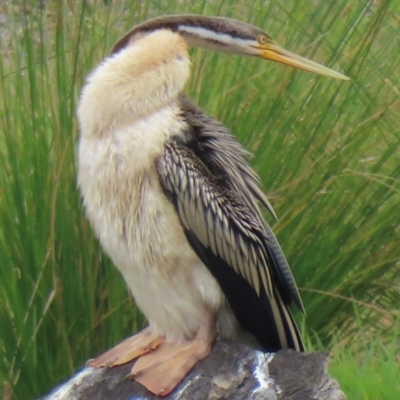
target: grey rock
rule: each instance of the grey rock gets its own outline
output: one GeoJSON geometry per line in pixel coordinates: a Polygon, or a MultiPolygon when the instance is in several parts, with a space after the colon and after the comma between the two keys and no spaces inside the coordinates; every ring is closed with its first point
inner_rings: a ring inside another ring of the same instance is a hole
{"type": "MultiPolygon", "coordinates": [[[[338,383],[327,374],[328,353],[300,353],[290,350],[281,351],[273,354],[265,353],[251,349],[243,344],[231,341],[222,340],[216,342],[210,355],[196,366],[174,392],[164,398],[168,400],[281,400],[346,400],[346,396],[340,389],[338,383]]],[[[117,367],[96,369],[91,367],[85,368],[65,383],[41,400],[151,400],[159,398],[148,391],[138,383],[126,377],[130,371],[134,362],[117,367]]]]}

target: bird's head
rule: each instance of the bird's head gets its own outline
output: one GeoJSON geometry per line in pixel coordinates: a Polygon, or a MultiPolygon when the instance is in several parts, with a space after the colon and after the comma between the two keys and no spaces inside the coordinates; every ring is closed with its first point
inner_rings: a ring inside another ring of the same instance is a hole
{"type": "Polygon", "coordinates": [[[112,53],[117,52],[131,43],[157,30],[168,30],[180,34],[189,46],[242,55],[258,57],[289,65],[296,68],[338,79],[349,80],[347,76],[291,52],[281,47],[266,33],[248,24],[232,19],[220,17],[209,17],[197,15],[171,15],[157,18],[147,21],[135,27],[116,43],[112,53]]]}

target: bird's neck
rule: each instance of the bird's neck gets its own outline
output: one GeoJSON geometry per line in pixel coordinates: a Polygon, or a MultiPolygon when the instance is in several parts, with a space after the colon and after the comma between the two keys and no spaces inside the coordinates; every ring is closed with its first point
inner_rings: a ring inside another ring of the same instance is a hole
{"type": "Polygon", "coordinates": [[[187,50],[187,45],[180,35],[167,30],[161,30],[136,39],[115,55],[108,58],[93,72],[83,90],[78,110],[78,116],[81,128],[81,135],[101,136],[120,127],[146,117],[169,104],[173,103],[176,97],[182,90],[189,77],[190,69],[190,62],[187,50]]]}

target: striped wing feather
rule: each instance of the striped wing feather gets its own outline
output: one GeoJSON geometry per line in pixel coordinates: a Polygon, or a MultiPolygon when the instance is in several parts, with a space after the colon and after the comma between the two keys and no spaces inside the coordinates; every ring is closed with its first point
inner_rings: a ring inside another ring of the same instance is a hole
{"type": "MultiPolygon", "coordinates": [[[[254,212],[249,206],[249,201],[244,201],[242,196],[235,192],[236,187],[223,184],[202,161],[191,147],[179,140],[172,140],[166,144],[164,154],[155,161],[162,187],[173,203],[189,241],[198,255],[217,279],[239,321],[245,329],[249,329],[266,349],[271,350],[288,347],[303,351],[301,339],[294,321],[287,306],[288,302],[282,299],[292,299],[292,293],[299,295],[289,269],[289,278],[285,284],[285,273],[279,271],[279,261],[280,248],[258,209],[254,212]]],[[[283,258],[283,272],[287,266],[286,259],[283,258]]]]}
{"type": "Polygon", "coordinates": [[[298,350],[304,349],[298,330],[288,307],[292,301],[304,312],[303,306],[291,271],[279,244],[259,209],[259,203],[275,217],[273,209],[261,188],[260,179],[246,160],[248,153],[222,124],[208,116],[183,95],[178,97],[178,105],[181,112],[178,116],[187,126],[186,131],[168,142],[164,153],[156,162],[161,184],[174,205],[189,243],[206,266],[218,281],[241,326],[252,333],[266,350],[274,350],[288,347],[298,350]]]}
{"type": "Polygon", "coordinates": [[[179,99],[179,106],[182,111],[182,117],[188,126],[185,141],[205,167],[209,174],[218,179],[218,187],[226,187],[242,205],[247,206],[247,212],[251,217],[254,225],[258,226],[263,238],[267,238],[264,244],[269,255],[269,267],[274,271],[276,284],[284,302],[288,304],[293,301],[302,312],[304,310],[299,293],[289,266],[279,244],[270,228],[266,222],[259,208],[259,203],[263,206],[276,218],[274,211],[266,196],[261,189],[260,180],[258,176],[247,162],[246,158],[249,154],[223,125],[218,121],[209,117],[185,96],[181,95],[179,99]]]}
{"type": "Polygon", "coordinates": [[[263,227],[259,225],[248,208],[240,202],[228,191],[221,189],[218,183],[197,158],[190,149],[172,141],[167,145],[164,157],[159,160],[159,171],[165,189],[174,194],[175,203],[182,223],[185,229],[194,233],[201,243],[227,262],[234,269],[237,274],[241,274],[259,294],[262,286],[269,297],[272,297],[272,283],[269,269],[264,267],[268,265],[268,256],[264,242],[268,240],[263,234],[263,227]]]}

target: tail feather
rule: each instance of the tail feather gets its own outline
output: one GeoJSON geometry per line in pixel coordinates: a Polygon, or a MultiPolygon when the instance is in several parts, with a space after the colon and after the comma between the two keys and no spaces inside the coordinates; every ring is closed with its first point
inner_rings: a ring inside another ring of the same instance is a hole
{"type": "Polygon", "coordinates": [[[304,351],[304,346],[301,339],[300,334],[290,311],[289,306],[282,298],[278,288],[274,287],[273,295],[270,299],[264,290],[259,295],[244,277],[236,273],[234,269],[230,267],[225,260],[213,253],[211,249],[201,244],[197,238],[192,232],[185,230],[186,236],[197,254],[207,267],[216,279],[225,295],[234,314],[241,327],[252,334],[263,348],[267,351],[273,352],[282,349],[289,348],[300,351],[304,351]]]}
{"type": "Polygon", "coordinates": [[[274,320],[276,325],[280,343],[282,348],[289,348],[293,349],[297,351],[303,351],[305,350],[303,342],[298,328],[293,317],[291,312],[289,308],[283,301],[278,291],[275,291],[275,298],[271,302],[271,307],[274,320]]]}

